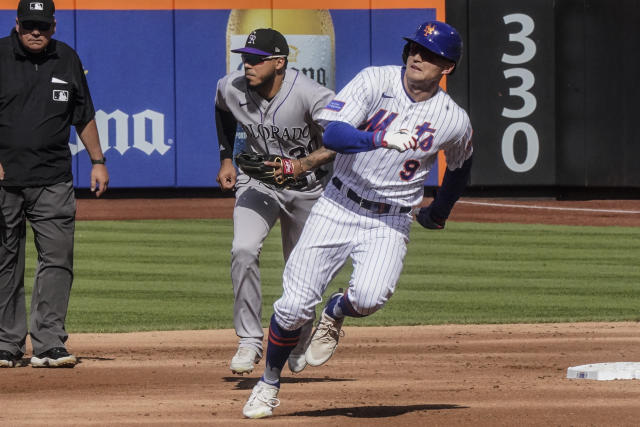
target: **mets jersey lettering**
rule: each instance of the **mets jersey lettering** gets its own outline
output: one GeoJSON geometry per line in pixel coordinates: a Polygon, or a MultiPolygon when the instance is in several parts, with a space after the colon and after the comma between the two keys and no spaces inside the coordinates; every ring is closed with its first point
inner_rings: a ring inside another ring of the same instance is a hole
{"type": "Polygon", "coordinates": [[[439,150],[444,150],[449,168],[453,170],[461,166],[472,154],[470,142],[472,131],[468,115],[440,88],[432,98],[422,102],[415,102],[407,95],[402,83],[404,68],[399,66],[367,67],[362,71],[335,96],[342,108],[323,108],[318,117],[323,121],[340,121],[348,123],[359,129],[368,131],[381,130],[389,131],[408,130],[419,141],[418,149],[399,152],[392,150],[380,149],[353,154],[337,154],[334,164],[334,174],[347,186],[368,200],[402,206],[415,206],[422,200],[424,182],[435,161],[439,150]]]}
{"type": "Polygon", "coordinates": [[[381,109],[374,115],[364,124],[360,130],[371,131],[382,130],[386,130],[391,123],[396,118],[398,114],[393,112],[388,114],[386,110],[381,109]]]}

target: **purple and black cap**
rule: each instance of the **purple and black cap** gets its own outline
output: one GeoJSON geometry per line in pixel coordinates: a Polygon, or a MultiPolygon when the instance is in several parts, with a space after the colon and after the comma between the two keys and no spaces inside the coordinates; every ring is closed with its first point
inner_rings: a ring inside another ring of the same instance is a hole
{"type": "Polygon", "coordinates": [[[247,38],[245,45],[245,47],[231,50],[231,52],[236,53],[257,55],[266,57],[273,56],[279,56],[286,57],[289,53],[289,47],[285,38],[282,34],[275,30],[270,28],[265,29],[257,29],[251,32],[247,38]]]}

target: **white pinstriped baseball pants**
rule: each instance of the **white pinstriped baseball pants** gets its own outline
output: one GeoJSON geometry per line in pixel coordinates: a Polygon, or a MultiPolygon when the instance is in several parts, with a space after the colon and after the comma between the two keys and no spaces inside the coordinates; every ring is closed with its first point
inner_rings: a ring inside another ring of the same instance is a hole
{"type": "Polygon", "coordinates": [[[312,318],[316,305],[320,303],[328,285],[350,256],[353,263],[353,271],[349,284],[347,296],[354,309],[361,315],[369,315],[382,308],[394,292],[403,267],[412,219],[409,214],[381,215],[366,211],[337,191],[330,185],[313,208],[298,242],[287,261],[283,276],[283,296],[274,303],[276,322],[286,330],[295,330],[312,318]]]}

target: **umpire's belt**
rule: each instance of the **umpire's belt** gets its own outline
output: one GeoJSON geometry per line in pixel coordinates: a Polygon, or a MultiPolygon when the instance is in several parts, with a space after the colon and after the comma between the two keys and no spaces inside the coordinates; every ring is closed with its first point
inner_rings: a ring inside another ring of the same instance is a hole
{"type": "Polygon", "coordinates": [[[341,191],[346,190],[346,196],[351,200],[358,204],[361,207],[372,212],[379,214],[388,214],[395,207],[398,213],[408,213],[412,209],[409,207],[397,207],[389,204],[378,202],[369,201],[361,197],[351,189],[345,186],[340,179],[334,176],[331,181],[337,189],[341,191]]]}

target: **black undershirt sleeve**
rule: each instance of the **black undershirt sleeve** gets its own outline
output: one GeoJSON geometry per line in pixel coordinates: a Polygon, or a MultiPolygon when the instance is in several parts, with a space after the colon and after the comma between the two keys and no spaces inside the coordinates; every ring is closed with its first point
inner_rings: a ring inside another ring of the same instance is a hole
{"type": "Polygon", "coordinates": [[[218,142],[220,150],[220,159],[221,163],[225,159],[231,159],[233,156],[233,149],[235,140],[237,125],[237,121],[231,112],[225,111],[215,106],[215,120],[217,132],[218,142]]]}
{"type": "Polygon", "coordinates": [[[432,217],[442,219],[447,219],[456,202],[462,194],[468,182],[470,174],[472,162],[472,156],[465,161],[461,167],[452,171],[447,168],[445,172],[442,184],[431,206],[432,217]]]}

